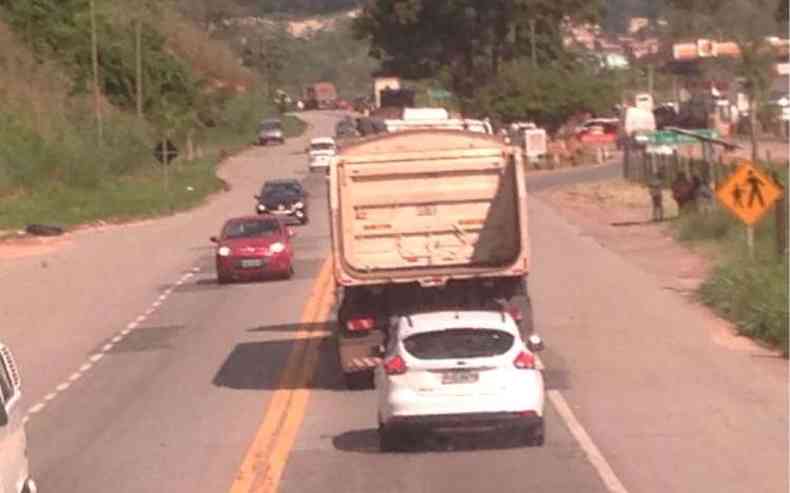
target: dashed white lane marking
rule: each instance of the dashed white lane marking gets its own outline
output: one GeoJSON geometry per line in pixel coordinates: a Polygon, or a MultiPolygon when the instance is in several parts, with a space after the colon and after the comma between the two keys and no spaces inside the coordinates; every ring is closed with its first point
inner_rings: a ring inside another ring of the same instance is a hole
{"type": "MultiPolygon", "coordinates": [[[[628,493],[628,491],[619,479],[595,443],[575,416],[569,405],[562,394],[557,390],[547,390],[547,397],[563,420],[566,424],[569,430],[585,453],[589,461],[599,475],[605,486],[610,493],[628,493]]],[[[545,366],[540,358],[536,358],[536,368],[540,370],[545,370],[545,366]]]]}
{"type": "Polygon", "coordinates": [[[91,355],[86,363],[82,364],[78,370],[70,375],[66,381],[56,386],[55,391],[45,395],[42,401],[31,406],[23,418],[23,423],[27,423],[31,418],[31,416],[40,412],[46,407],[46,403],[53,400],[60,393],[69,389],[72,384],[78,380],[106,355],[105,354],[134,330],[161,306],[177,286],[181,285],[201,270],[197,267],[193,267],[190,272],[184,273],[180,279],[165,290],[152,304],[145,312],[137,317],[134,321],[129,323],[119,334],[112,338],[110,343],[105,344],[100,352],[91,355]]]}
{"type": "Polygon", "coordinates": [[[28,411],[28,414],[35,414],[39,412],[44,409],[45,405],[44,403],[38,403],[30,408],[28,411]]]}

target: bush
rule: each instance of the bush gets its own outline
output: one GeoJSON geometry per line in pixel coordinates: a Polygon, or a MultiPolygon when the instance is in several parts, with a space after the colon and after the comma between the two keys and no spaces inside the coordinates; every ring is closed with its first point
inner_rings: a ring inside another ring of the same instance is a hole
{"type": "Polygon", "coordinates": [[[724,317],[736,323],[739,333],[764,341],[783,349],[786,357],[788,353],[788,310],[787,306],[788,294],[787,261],[754,263],[742,257],[736,257],[717,267],[710,278],[700,288],[700,298],[724,317]]]}

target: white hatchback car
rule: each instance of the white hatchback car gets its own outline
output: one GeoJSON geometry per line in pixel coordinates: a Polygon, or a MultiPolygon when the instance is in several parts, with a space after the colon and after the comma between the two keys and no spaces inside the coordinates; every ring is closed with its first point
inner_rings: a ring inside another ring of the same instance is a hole
{"type": "Polygon", "coordinates": [[[517,432],[526,445],[542,445],[544,440],[544,383],[533,352],[542,349],[542,342],[537,334],[530,337],[527,345],[522,339],[518,327],[509,314],[495,311],[445,311],[402,316],[390,331],[382,362],[376,369],[375,379],[378,396],[378,413],[380,445],[383,451],[399,450],[414,442],[420,433],[433,431],[506,429],[517,432]]]}
{"type": "Polygon", "coordinates": [[[336,154],[337,146],[333,138],[329,137],[319,137],[311,140],[307,150],[309,157],[309,169],[311,172],[323,169],[324,170],[328,169],[331,161],[336,154]]]}

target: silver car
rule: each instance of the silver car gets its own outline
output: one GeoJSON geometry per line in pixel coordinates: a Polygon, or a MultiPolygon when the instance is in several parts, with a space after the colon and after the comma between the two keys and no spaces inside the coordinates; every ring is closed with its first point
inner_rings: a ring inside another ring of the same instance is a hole
{"type": "Polygon", "coordinates": [[[258,141],[259,145],[266,145],[271,142],[276,142],[280,144],[284,144],[285,138],[282,123],[279,119],[270,119],[269,120],[265,120],[260,123],[258,131],[258,141]]]}

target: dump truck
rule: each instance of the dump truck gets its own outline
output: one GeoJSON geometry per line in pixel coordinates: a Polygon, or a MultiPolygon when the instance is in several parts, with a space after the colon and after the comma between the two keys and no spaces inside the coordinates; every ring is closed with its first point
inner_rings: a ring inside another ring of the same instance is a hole
{"type": "Polygon", "coordinates": [[[387,331],[396,317],[417,312],[450,309],[495,309],[509,312],[527,335],[532,333],[532,319],[527,287],[528,249],[526,187],[521,151],[495,136],[470,131],[426,128],[375,135],[346,142],[329,167],[329,200],[333,269],[339,298],[336,336],[338,357],[349,389],[371,386],[373,370],[380,361],[380,345],[386,343],[387,331]]]}
{"type": "Polygon", "coordinates": [[[327,109],[335,109],[337,98],[337,92],[334,84],[327,82],[318,82],[305,87],[304,90],[305,108],[309,110],[312,109],[318,109],[322,110],[327,109]]]}

